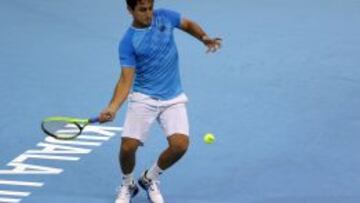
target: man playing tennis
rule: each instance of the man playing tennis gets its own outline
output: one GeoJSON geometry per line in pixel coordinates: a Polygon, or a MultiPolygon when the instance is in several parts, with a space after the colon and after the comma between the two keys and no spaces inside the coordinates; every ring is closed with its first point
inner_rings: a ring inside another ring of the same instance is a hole
{"type": "Polygon", "coordinates": [[[159,188],[159,177],[162,172],[170,167],[184,155],[189,145],[189,127],[186,106],[187,98],[183,91],[181,84],[178,61],[178,54],[173,35],[174,28],[180,29],[195,37],[207,46],[209,52],[214,52],[221,47],[221,38],[210,38],[197,23],[182,17],[176,12],[163,9],[153,10],[154,0],[126,0],[128,9],[133,18],[132,24],[123,37],[120,43],[119,50],[121,69],[121,75],[115,88],[111,103],[100,113],[100,121],[105,122],[113,120],[118,110],[128,97],[128,108],[125,120],[119,157],[120,164],[123,175],[122,183],[115,203],[128,203],[138,193],[138,187],[132,174],[135,166],[135,155],[137,148],[145,142],[151,125],[156,120],[162,128],[168,140],[168,148],[163,151],[157,161],[139,177],[138,183],[147,193],[149,200],[154,203],[163,203],[164,200],[159,188]]]}

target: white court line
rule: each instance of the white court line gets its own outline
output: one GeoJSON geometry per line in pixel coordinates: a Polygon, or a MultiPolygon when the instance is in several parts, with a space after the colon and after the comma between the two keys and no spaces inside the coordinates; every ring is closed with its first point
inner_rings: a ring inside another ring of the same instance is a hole
{"type": "Polygon", "coordinates": [[[76,138],[80,139],[93,140],[106,141],[110,139],[111,137],[98,136],[86,135],[81,135],[76,138]]]}
{"type": "Polygon", "coordinates": [[[4,180],[0,180],[0,185],[9,185],[24,186],[38,187],[42,187],[44,184],[40,182],[34,182],[18,181],[14,181],[4,180]]]}
{"type": "Polygon", "coordinates": [[[0,203],[18,203],[22,200],[20,199],[6,198],[0,198],[0,203]]]}
{"type": "Polygon", "coordinates": [[[14,191],[0,190],[0,195],[15,196],[20,196],[25,197],[30,195],[32,193],[28,192],[22,192],[14,191]]]}

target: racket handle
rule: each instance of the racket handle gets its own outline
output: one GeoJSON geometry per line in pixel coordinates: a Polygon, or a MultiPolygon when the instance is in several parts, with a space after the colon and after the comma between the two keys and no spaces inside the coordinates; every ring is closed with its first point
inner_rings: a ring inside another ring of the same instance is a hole
{"type": "Polygon", "coordinates": [[[98,117],[94,117],[96,118],[91,118],[89,119],[89,123],[98,123],[100,121],[98,117]]]}

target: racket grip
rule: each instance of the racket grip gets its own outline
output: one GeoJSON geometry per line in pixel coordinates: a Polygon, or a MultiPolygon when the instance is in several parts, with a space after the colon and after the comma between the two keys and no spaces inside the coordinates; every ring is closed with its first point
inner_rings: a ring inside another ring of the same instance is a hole
{"type": "Polygon", "coordinates": [[[94,117],[96,118],[91,118],[89,119],[89,123],[98,123],[100,121],[98,117],[94,117]]]}

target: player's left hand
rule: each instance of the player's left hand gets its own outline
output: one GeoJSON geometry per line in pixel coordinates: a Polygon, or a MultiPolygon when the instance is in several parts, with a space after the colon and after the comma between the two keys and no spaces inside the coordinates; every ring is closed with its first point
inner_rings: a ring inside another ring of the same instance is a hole
{"type": "Polygon", "coordinates": [[[213,53],[217,51],[217,50],[221,48],[222,40],[221,38],[211,38],[207,36],[203,36],[205,37],[202,37],[202,40],[206,47],[207,45],[208,49],[206,53],[210,53],[209,52],[213,53]]]}

